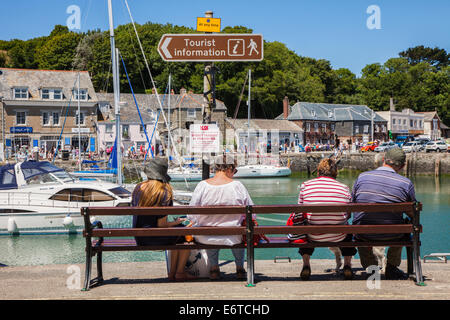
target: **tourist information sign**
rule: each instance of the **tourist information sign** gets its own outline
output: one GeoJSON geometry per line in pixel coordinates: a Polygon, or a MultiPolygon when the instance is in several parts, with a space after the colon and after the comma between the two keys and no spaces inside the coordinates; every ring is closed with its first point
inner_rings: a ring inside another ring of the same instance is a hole
{"type": "Polygon", "coordinates": [[[214,61],[261,61],[263,58],[263,37],[259,34],[164,34],[161,39],[158,46],[158,51],[164,61],[172,62],[191,61],[195,62],[214,61]]]}

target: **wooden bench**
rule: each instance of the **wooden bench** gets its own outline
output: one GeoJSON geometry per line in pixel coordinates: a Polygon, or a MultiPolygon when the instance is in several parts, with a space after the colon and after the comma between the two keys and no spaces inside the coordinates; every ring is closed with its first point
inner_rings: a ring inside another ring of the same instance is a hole
{"type": "Polygon", "coordinates": [[[329,205],[274,205],[191,207],[189,206],[144,208],[140,207],[86,207],[81,209],[81,213],[84,217],[85,227],[83,234],[86,239],[86,271],[84,291],[103,282],[102,261],[102,252],[107,251],[169,250],[191,249],[232,248],[246,248],[247,254],[247,286],[254,286],[254,256],[255,246],[251,240],[246,247],[243,243],[231,247],[227,246],[207,245],[193,242],[173,245],[162,245],[138,246],[133,239],[123,239],[123,237],[150,236],[221,235],[246,235],[249,240],[256,234],[274,235],[326,233],[365,234],[380,234],[384,233],[413,235],[404,240],[387,241],[315,242],[309,242],[305,244],[290,243],[285,236],[271,237],[270,243],[258,243],[256,249],[301,247],[305,248],[328,247],[363,247],[386,246],[405,246],[407,250],[407,272],[410,276],[415,272],[415,280],[417,285],[424,285],[420,261],[420,234],[422,230],[420,223],[420,212],[422,208],[420,203],[405,203],[387,204],[367,203],[365,204],[329,205]],[[274,225],[254,225],[251,215],[284,214],[293,212],[385,212],[406,213],[410,218],[408,223],[395,225],[314,225],[296,226],[274,225]],[[99,220],[91,223],[91,217],[106,216],[155,215],[188,215],[199,214],[215,215],[238,214],[245,215],[247,226],[225,227],[155,228],[104,228],[99,220]],[[91,281],[92,258],[97,254],[97,277],[91,281]]]}

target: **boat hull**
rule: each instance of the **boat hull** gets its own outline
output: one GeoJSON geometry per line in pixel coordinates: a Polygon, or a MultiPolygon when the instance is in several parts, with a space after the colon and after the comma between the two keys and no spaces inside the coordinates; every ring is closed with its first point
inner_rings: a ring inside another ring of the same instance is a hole
{"type": "MultiPolygon", "coordinates": [[[[16,235],[51,234],[66,234],[81,233],[84,227],[84,220],[79,211],[68,214],[67,210],[43,210],[39,212],[25,212],[20,212],[20,207],[15,206],[13,213],[0,212],[0,235],[16,235]],[[66,218],[70,215],[70,219],[66,218]]],[[[9,211],[9,208],[2,208],[1,211],[9,211]]]]}

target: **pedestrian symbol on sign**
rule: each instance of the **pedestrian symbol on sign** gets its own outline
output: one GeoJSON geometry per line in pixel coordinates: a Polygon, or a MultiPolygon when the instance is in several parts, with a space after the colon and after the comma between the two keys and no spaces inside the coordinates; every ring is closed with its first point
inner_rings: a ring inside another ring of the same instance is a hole
{"type": "Polygon", "coordinates": [[[258,54],[260,53],[256,50],[257,46],[257,43],[252,39],[250,39],[250,43],[248,47],[246,48],[250,48],[249,56],[250,55],[251,55],[253,51],[255,51],[257,55],[258,54]]]}

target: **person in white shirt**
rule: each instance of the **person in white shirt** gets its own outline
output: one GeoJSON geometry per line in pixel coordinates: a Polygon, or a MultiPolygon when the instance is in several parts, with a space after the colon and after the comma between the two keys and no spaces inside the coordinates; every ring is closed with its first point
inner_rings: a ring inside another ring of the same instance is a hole
{"type": "MultiPolygon", "coordinates": [[[[189,206],[213,206],[250,205],[254,205],[246,188],[241,182],[233,180],[233,175],[237,172],[235,163],[229,164],[220,161],[220,164],[216,162],[215,167],[215,177],[201,181],[194,190],[189,206]]],[[[189,215],[188,218],[192,222],[194,227],[205,226],[240,226],[245,218],[245,216],[240,214],[232,215],[189,215]]],[[[195,236],[196,241],[203,244],[224,245],[232,246],[242,242],[242,235],[236,235],[220,236],[209,235],[205,236],[195,236]]],[[[210,266],[210,279],[215,280],[220,278],[220,271],[218,263],[219,257],[219,249],[207,249],[208,263],[210,266]]],[[[231,248],[232,252],[235,258],[236,268],[236,275],[238,279],[246,279],[246,272],[244,268],[244,259],[245,249],[241,248],[231,248]]]]}

